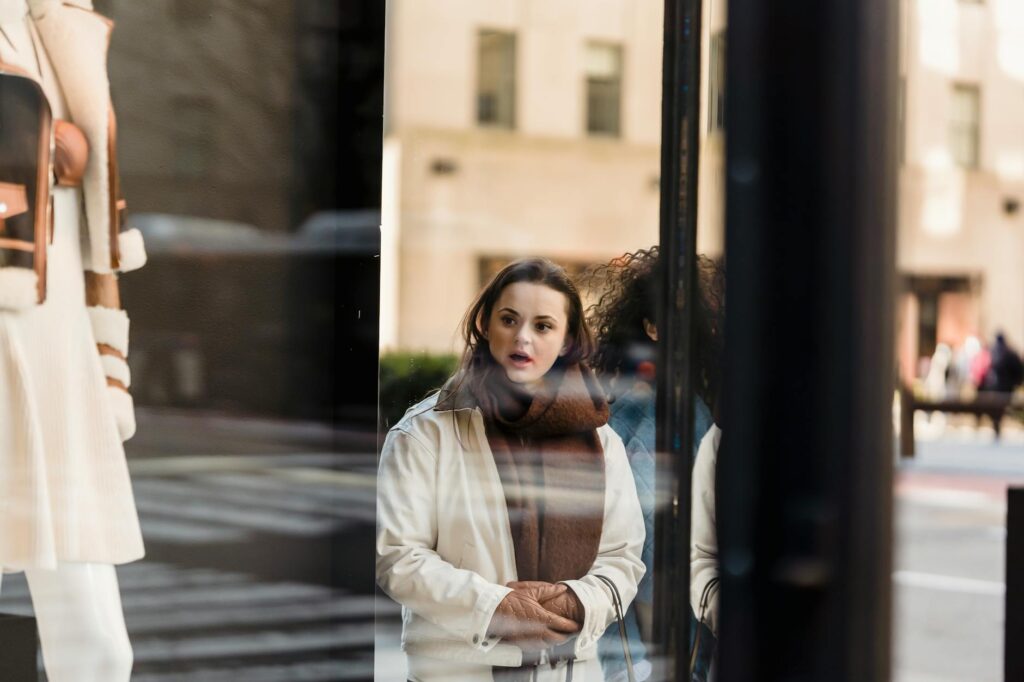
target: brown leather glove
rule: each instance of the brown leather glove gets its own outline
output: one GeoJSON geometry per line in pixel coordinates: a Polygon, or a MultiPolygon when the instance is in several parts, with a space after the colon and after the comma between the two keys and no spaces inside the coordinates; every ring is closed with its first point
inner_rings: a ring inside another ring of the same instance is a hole
{"type": "Polygon", "coordinates": [[[545,609],[530,593],[553,594],[551,590],[537,586],[510,592],[498,606],[488,629],[488,634],[500,637],[507,642],[515,644],[525,651],[538,651],[563,643],[572,635],[579,631],[579,626],[571,620],[555,614],[545,609]]]}
{"type": "Polygon", "coordinates": [[[64,187],[76,187],[81,185],[89,157],[89,145],[87,139],[81,129],[71,122],[57,119],[54,123],[55,152],[54,159],[54,173],[57,185],[64,187]]]}
{"type": "Polygon", "coordinates": [[[541,605],[547,610],[557,615],[573,621],[581,627],[584,623],[585,617],[585,610],[581,602],[577,596],[572,590],[567,588],[564,592],[551,596],[541,601],[541,605]]]}

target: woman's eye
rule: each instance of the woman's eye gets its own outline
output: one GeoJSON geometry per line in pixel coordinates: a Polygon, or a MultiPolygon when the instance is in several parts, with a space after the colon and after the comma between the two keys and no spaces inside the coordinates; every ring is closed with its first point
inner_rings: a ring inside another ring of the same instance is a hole
{"type": "Polygon", "coordinates": [[[515,322],[515,318],[509,316],[505,316],[501,318],[502,323],[506,326],[512,326],[515,322]]]}
{"type": "Polygon", "coordinates": [[[550,324],[546,323],[540,323],[536,325],[537,330],[540,331],[545,332],[551,329],[552,327],[550,324]]]}

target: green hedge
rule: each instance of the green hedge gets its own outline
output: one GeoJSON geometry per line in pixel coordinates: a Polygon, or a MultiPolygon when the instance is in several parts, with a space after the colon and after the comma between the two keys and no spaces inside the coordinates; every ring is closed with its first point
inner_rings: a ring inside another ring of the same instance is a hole
{"type": "Polygon", "coordinates": [[[457,356],[450,354],[440,354],[396,352],[382,355],[380,359],[379,389],[380,425],[385,430],[394,425],[404,414],[410,406],[417,403],[433,391],[440,388],[455,370],[458,360],[457,356]]]}

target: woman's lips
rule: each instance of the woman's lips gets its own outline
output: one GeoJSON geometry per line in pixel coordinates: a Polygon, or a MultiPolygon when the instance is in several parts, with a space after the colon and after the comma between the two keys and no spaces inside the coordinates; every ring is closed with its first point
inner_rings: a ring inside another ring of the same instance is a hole
{"type": "Polygon", "coordinates": [[[532,363],[532,359],[528,355],[515,353],[508,356],[513,365],[518,368],[524,368],[532,363]]]}

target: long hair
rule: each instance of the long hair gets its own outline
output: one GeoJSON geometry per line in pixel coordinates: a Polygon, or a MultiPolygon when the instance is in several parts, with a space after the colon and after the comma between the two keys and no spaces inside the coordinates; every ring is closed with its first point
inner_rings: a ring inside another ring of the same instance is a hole
{"type": "Polygon", "coordinates": [[[463,317],[461,328],[465,349],[454,377],[453,393],[457,392],[465,381],[478,381],[487,368],[498,365],[491,354],[485,331],[497,301],[506,287],[516,283],[524,282],[544,285],[565,295],[567,302],[567,352],[556,360],[551,371],[577,364],[587,366],[595,349],[595,343],[583,310],[583,305],[578,289],[562,267],[545,258],[528,258],[515,261],[499,271],[478,295],[463,317]]]}
{"type": "MultiPolygon", "coordinates": [[[[656,246],[623,255],[590,271],[586,280],[601,296],[587,309],[587,318],[596,335],[596,349],[591,363],[613,394],[618,388],[617,383],[620,379],[636,377],[640,364],[656,357],[656,343],[647,336],[644,327],[645,320],[658,325],[658,305],[661,298],[662,269],[659,248],[656,246]]],[[[697,256],[697,295],[690,298],[695,302],[695,341],[693,349],[696,365],[694,390],[710,409],[714,410],[719,391],[723,350],[725,278],[724,266],[705,256],[697,256]]]]}

